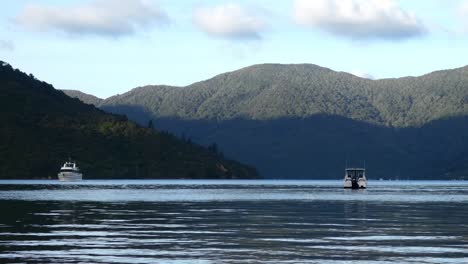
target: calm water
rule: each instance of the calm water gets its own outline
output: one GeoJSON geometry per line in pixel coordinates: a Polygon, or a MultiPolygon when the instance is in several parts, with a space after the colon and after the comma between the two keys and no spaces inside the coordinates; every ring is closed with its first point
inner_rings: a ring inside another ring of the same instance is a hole
{"type": "Polygon", "coordinates": [[[468,263],[468,182],[370,182],[367,190],[342,190],[340,181],[86,181],[79,183],[61,183],[53,181],[0,181],[0,263],[381,263],[468,263]]]}

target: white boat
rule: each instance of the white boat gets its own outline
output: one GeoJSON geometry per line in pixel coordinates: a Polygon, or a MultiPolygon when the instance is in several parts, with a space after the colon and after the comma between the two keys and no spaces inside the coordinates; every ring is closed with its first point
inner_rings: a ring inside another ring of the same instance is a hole
{"type": "Polygon", "coordinates": [[[64,163],[64,165],[60,168],[60,172],[58,173],[58,177],[60,181],[81,181],[82,179],[82,174],[77,166],[75,162],[74,162],[69,161],[64,163]]]}
{"type": "Polygon", "coordinates": [[[362,168],[346,168],[345,171],[344,184],[344,188],[359,189],[363,189],[367,187],[366,169],[362,168]]]}

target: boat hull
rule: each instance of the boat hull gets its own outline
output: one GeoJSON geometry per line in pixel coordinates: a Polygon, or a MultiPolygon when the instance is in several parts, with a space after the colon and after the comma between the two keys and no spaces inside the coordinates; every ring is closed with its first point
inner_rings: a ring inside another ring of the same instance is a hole
{"type": "Polygon", "coordinates": [[[347,189],[365,189],[367,187],[367,183],[366,180],[353,181],[351,180],[345,180],[344,183],[344,188],[347,189]]]}
{"type": "Polygon", "coordinates": [[[81,181],[82,179],[82,173],[74,172],[60,172],[58,175],[59,180],[62,181],[81,181]]]}

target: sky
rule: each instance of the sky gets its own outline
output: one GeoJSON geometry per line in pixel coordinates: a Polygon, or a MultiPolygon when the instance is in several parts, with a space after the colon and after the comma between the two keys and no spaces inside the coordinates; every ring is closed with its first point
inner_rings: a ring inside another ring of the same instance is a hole
{"type": "Polygon", "coordinates": [[[210,78],[218,74],[259,63],[312,63],[338,71],[345,71],[362,77],[374,79],[421,75],[438,70],[468,66],[468,0],[230,0],[17,0],[2,1],[0,12],[0,59],[53,85],[57,89],[75,89],[103,98],[124,93],[138,86],[163,84],[168,85],[183,86],[210,78]]]}

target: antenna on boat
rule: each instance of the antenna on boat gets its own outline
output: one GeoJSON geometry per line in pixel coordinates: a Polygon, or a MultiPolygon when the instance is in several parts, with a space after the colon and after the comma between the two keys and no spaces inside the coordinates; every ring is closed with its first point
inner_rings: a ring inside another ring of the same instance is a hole
{"type": "Polygon", "coordinates": [[[345,168],[348,168],[348,153],[346,153],[345,162],[345,168]]]}

